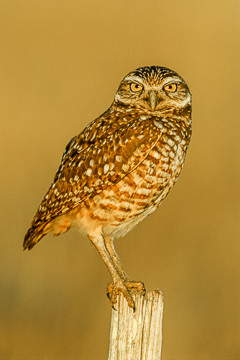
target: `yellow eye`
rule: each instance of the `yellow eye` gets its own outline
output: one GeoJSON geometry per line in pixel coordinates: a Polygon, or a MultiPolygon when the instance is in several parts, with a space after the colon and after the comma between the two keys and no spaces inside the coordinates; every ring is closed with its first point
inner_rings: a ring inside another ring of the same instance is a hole
{"type": "Polygon", "coordinates": [[[175,83],[170,83],[172,84],[168,84],[164,86],[164,90],[168,92],[172,92],[170,93],[176,92],[177,88],[177,84],[175,83]]]}
{"type": "Polygon", "coordinates": [[[143,85],[140,85],[142,84],[132,82],[130,85],[130,90],[133,92],[138,92],[142,91],[143,87],[143,85]]]}

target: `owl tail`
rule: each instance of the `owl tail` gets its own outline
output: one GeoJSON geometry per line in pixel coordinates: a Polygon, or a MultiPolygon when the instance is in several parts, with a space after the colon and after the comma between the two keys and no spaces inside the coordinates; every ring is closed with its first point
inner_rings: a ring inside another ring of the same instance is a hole
{"type": "Polygon", "coordinates": [[[35,227],[33,226],[29,228],[29,229],[24,238],[23,247],[24,250],[28,249],[29,250],[41,240],[41,238],[47,234],[47,232],[44,232],[44,229],[46,225],[46,223],[45,223],[35,227]]]}

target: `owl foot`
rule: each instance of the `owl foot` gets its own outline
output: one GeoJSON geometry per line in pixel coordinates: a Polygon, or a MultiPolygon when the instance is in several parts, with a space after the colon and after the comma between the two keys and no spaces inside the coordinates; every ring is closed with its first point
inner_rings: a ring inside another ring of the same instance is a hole
{"type": "Polygon", "coordinates": [[[133,309],[134,313],[135,311],[135,304],[132,295],[133,294],[137,292],[141,292],[145,295],[145,288],[143,283],[142,282],[132,281],[128,281],[123,283],[119,282],[115,283],[110,283],[107,288],[107,295],[110,300],[112,308],[116,311],[115,305],[117,302],[117,297],[119,293],[123,293],[124,296],[127,302],[129,307],[133,309]]]}

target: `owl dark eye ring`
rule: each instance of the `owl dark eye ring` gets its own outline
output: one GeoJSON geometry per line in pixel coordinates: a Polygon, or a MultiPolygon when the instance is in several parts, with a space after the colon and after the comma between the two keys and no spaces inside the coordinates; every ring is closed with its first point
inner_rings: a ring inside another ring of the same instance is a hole
{"type": "Polygon", "coordinates": [[[170,83],[172,84],[168,84],[164,86],[164,90],[168,92],[171,92],[172,93],[177,91],[177,84],[175,83],[170,83]]]}
{"type": "Polygon", "coordinates": [[[144,86],[138,83],[132,82],[130,85],[130,90],[135,93],[138,92],[142,91],[143,87],[144,86]]]}

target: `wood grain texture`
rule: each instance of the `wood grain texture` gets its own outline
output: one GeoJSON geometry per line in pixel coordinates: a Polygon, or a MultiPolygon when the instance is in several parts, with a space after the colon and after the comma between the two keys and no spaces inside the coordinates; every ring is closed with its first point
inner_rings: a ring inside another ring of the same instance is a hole
{"type": "Polygon", "coordinates": [[[146,295],[139,293],[133,295],[136,307],[135,313],[128,305],[122,294],[118,295],[117,310],[112,310],[112,315],[110,337],[109,355],[108,360],[160,360],[161,356],[162,340],[162,329],[163,307],[163,296],[160,290],[154,290],[146,293],[146,295]]]}

